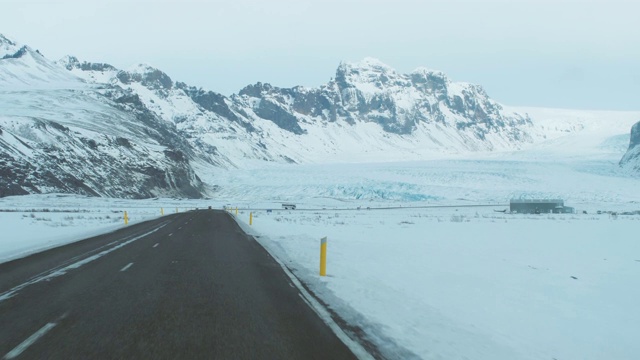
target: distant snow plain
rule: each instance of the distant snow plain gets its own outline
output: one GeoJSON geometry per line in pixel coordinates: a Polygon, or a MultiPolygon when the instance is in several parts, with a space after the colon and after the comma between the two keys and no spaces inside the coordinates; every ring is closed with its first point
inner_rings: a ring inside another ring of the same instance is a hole
{"type": "MultiPolygon", "coordinates": [[[[616,166],[627,146],[630,123],[615,128],[583,117],[581,121],[591,124],[569,136],[558,135],[521,151],[458,155],[423,161],[349,164],[255,165],[248,169],[217,171],[207,179],[221,188],[208,200],[154,199],[142,200],[100,199],[58,194],[0,198],[0,261],[8,261],[41,250],[124,227],[122,213],[126,210],[132,222],[142,221],[174,212],[206,207],[229,208],[240,225],[307,286],[335,314],[361,330],[360,336],[377,346],[386,358],[440,359],[640,359],[640,345],[637,341],[640,318],[640,242],[637,238],[640,216],[621,213],[640,210],[639,177],[616,166]],[[563,198],[577,213],[528,215],[497,212],[508,208],[509,199],[514,198],[563,198]],[[318,276],[320,238],[328,237],[328,277],[318,276]],[[284,202],[295,202],[297,210],[281,210],[284,202]]],[[[553,116],[564,118],[560,111],[545,115],[553,127],[553,116]]]]}

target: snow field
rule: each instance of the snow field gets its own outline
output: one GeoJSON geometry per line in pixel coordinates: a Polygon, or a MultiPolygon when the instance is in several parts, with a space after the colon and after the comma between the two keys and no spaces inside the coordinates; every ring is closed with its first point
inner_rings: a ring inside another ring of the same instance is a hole
{"type": "MultiPolygon", "coordinates": [[[[397,347],[384,340],[377,344],[393,357],[407,357],[407,351],[420,358],[437,359],[633,359],[640,355],[640,346],[636,341],[640,309],[634,304],[640,293],[640,243],[630,235],[640,226],[640,216],[580,215],[514,215],[497,213],[486,209],[365,210],[348,212],[316,211],[254,212],[252,231],[263,245],[278,257],[322,299],[344,318],[362,327],[369,338],[393,340],[397,347]],[[328,277],[318,276],[320,239],[328,235],[328,277]]],[[[248,223],[248,212],[240,212],[239,221],[248,223]]]]}

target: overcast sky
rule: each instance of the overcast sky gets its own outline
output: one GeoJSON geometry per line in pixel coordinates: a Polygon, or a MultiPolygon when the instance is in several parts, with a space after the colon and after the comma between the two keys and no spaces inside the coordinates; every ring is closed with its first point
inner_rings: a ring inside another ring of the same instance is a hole
{"type": "Polygon", "coordinates": [[[46,57],[56,60],[69,53],[87,61],[109,63],[124,70],[137,63],[147,63],[164,71],[173,79],[228,95],[237,92],[246,85],[260,81],[283,87],[299,85],[314,87],[329,81],[341,61],[358,61],[368,56],[377,58],[405,74],[420,66],[444,71],[451,80],[481,84],[495,100],[507,105],[592,109],[640,110],[640,1],[538,0],[479,1],[333,0],[246,0],[213,1],[75,0],[59,1],[3,0],[0,4],[0,32],[18,42],[40,50],[46,57]]]}

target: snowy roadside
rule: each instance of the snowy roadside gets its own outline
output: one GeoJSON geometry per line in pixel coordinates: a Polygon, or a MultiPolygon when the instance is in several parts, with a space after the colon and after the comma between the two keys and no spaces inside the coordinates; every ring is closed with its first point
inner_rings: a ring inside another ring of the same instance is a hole
{"type": "Polygon", "coordinates": [[[237,219],[273,254],[289,267],[317,295],[344,319],[357,326],[389,356],[452,359],[568,359],[637,358],[640,352],[636,339],[640,310],[634,303],[640,294],[640,243],[630,236],[640,224],[640,216],[614,217],[607,215],[515,215],[495,213],[491,210],[439,209],[421,210],[403,209],[399,210],[339,212],[324,211],[308,212],[291,211],[253,212],[253,226],[248,226],[248,212],[241,211],[237,219]],[[320,237],[329,238],[328,277],[318,276],[320,237]]]}

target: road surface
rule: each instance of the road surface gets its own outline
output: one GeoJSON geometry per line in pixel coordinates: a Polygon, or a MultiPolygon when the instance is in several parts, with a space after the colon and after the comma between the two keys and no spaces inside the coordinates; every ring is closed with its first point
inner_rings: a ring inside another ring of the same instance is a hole
{"type": "Polygon", "coordinates": [[[40,253],[0,265],[0,358],[5,359],[309,359],[354,359],[354,355],[308,305],[279,265],[255,240],[243,233],[228,213],[222,211],[202,210],[166,216],[152,221],[129,226],[118,231],[40,253]]]}

